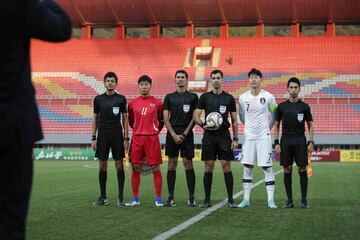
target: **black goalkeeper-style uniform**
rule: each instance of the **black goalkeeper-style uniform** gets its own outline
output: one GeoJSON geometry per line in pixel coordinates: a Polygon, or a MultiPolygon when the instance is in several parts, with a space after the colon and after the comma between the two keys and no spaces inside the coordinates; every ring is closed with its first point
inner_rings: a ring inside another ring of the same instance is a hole
{"type": "Polygon", "coordinates": [[[95,155],[98,159],[103,160],[107,160],[109,156],[109,152],[111,147],[112,155],[114,160],[119,160],[124,158],[125,156],[123,141],[124,140],[122,130],[121,117],[122,113],[127,113],[127,101],[125,97],[121,94],[115,93],[111,95],[107,95],[105,93],[95,97],[93,104],[94,106],[94,113],[98,114],[97,124],[98,126],[97,147],[95,155]]]}
{"type": "Polygon", "coordinates": [[[293,103],[288,100],[279,104],[276,111],[276,115],[275,119],[280,123],[282,121],[281,151],[280,158],[280,164],[283,166],[288,166],[293,164],[294,160],[298,166],[307,166],[307,146],[305,134],[305,122],[313,121],[311,110],[309,105],[300,100],[293,103]]]}
{"type": "Polygon", "coordinates": [[[234,97],[230,94],[223,91],[221,94],[216,94],[211,91],[201,95],[198,103],[197,108],[205,110],[205,120],[209,113],[214,112],[220,113],[223,119],[223,123],[218,129],[213,131],[209,130],[204,130],[204,135],[202,141],[202,152],[201,157],[203,161],[212,160],[233,160],[233,154],[231,148],[231,141],[232,143],[230,132],[229,133],[230,122],[228,121],[229,113],[236,112],[236,105],[234,97]]]}
{"type": "MultiPolygon", "coordinates": [[[[171,93],[166,95],[163,106],[164,110],[168,110],[170,117],[169,121],[176,134],[181,134],[184,132],[191,121],[193,116],[193,113],[196,108],[198,100],[198,96],[196,94],[186,91],[183,93],[176,92],[171,93]]],[[[192,129],[186,137],[184,141],[180,144],[176,144],[169,131],[167,131],[166,140],[166,145],[165,154],[170,157],[178,157],[180,150],[180,156],[191,160],[194,156],[194,137],[192,129]]]]}

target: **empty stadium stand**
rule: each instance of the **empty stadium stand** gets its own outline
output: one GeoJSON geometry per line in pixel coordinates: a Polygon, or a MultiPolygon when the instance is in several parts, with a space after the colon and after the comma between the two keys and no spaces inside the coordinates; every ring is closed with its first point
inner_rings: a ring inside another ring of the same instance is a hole
{"type": "MultiPolygon", "coordinates": [[[[302,96],[311,102],[317,134],[360,134],[360,57],[360,37],[337,37],[333,38],[315,37],[270,37],[268,38],[214,38],[206,43],[219,51],[217,66],[206,67],[201,71],[195,66],[191,66],[192,50],[203,43],[201,39],[152,39],[102,40],[98,39],[88,40],[75,40],[62,44],[53,44],[37,41],[32,41],[33,79],[36,88],[41,116],[45,134],[91,134],[92,98],[96,95],[104,92],[103,75],[108,71],[115,71],[119,77],[118,91],[131,99],[138,95],[137,80],[140,75],[147,74],[153,78],[152,94],[161,98],[175,89],[173,77],[176,70],[181,69],[188,71],[190,79],[195,79],[196,72],[204,80],[208,80],[210,72],[214,69],[222,69],[225,75],[224,89],[237,97],[248,89],[247,73],[253,66],[264,72],[263,87],[281,99],[286,98],[286,82],[292,76],[298,76],[302,81],[302,96]]],[[[196,127],[196,132],[200,134],[202,130],[196,127]]],[[[242,126],[238,129],[242,133],[242,126]]]]}

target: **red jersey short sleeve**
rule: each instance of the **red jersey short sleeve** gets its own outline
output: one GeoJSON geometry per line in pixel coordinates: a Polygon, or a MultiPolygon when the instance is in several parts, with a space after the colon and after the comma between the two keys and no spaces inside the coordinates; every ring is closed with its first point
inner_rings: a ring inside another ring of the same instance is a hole
{"type": "Polygon", "coordinates": [[[162,110],[163,106],[161,101],[152,96],[144,97],[140,96],[133,100],[129,105],[129,123],[133,130],[133,135],[158,135],[160,132],[163,126],[162,114],[162,110]]]}

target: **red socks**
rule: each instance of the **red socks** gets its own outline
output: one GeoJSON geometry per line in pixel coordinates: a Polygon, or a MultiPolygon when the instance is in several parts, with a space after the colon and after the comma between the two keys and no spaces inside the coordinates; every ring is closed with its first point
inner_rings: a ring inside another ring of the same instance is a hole
{"type": "MultiPolygon", "coordinates": [[[[132,174],[131,181],[132,185],[133,197],[137,197],[139,196],[140,178],[140,172],[133,171],[132,174]]],[[[161,171],[155,171],[157,172],[153,172],[153,176],[155,189],[156,195],[157,197],[161,197],[162,191],[162,176],[161,171]]]]}
{"type": "Polygon", "coordinates": [[[156,195],[157,197],[161,197],[162,189],[162,176],[161,171],[155,171],[157,172],[153,172],[153,176],[155,188],[156,195]]]}
{"type": "Polygon", "coordinates": [[[133,171],[132,174],[131,181],[132,185],[133,197],[138,197],[139,195],[140,179],[140,172],[133,171]]]}

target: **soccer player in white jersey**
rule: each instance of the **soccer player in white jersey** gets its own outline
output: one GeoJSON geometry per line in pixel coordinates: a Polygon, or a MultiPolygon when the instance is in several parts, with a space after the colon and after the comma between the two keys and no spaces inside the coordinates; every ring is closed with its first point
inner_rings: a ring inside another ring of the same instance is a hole
{"type": "Polygon", "coordinates": [[[242,146],[242,158],[241,163],[244,165],[243,180],[244,200],[239,204],[239,207],[246,207],[250,205],[250,192],[253,178],[252,173],[254,165],[262,167],[265,175],[265,184],[268,197],[268,208],[277,208],[274,200],[275,178],[272,166],[272,146],[270,129],[271,129],[274,123],[274,114],[277,106],[274,96],[268,92],[262,89],[261,85],[262,79],[262,73],[254,68],[248,73],[250,89],[239,97],[239,113],[240,121],[245,125],[244,130],[244,142],[242,146]]]}

